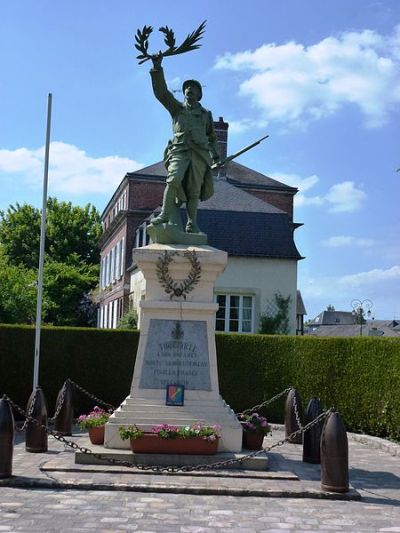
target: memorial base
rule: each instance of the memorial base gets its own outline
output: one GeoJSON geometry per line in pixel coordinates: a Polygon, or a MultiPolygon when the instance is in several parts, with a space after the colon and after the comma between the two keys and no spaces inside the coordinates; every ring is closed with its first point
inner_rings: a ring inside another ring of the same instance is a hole
{"type": "Polygon", "coordinates": [[[218,448],[219,452],[240,452],[242,443],[242,427],[233,411],[220,396],[219,392],[215,337],[215,316],[218,306],[213,300],[215,279],[224,270],[227,260],[227,253],[207,246],[193,246],[152,244],[135,250],[133,256],[146,281],[146,299],[140,303],[140,337],[130,394],[110,418],[105,429],[105,448],[128,449],[130,443],[119,438],[118,427],[134,424],[148,432],[154,425],[165,424],[184,426],[199,422],[208,425],[221,425],[221,437],[218,448]],[[173,258],[168,263],[168,278],[179,284],[188,279],[191,266],[188,253],[194,254],[201,267],[200,280],[178,299],[165,291],[160,279],[160,262],[167,252],[173,258]],[[166,385],[180,385],[184,387],[184,405],[166,405],[166,385]]]}

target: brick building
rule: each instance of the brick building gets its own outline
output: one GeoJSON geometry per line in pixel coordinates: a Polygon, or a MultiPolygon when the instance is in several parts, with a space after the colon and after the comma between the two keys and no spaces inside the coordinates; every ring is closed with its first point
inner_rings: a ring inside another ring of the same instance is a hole
{"type": "MultiPolygon", "coordinates": [[[[215,177],[215,194],[208,202],[199,203],[199,226],[207,233],[210,245],[226,250],[229,257],[227,271],[224,275],[230,286],[238,268],[253,270],[258,275],[261,267],[266,272],[279,268],[287,278],[281,286],[283,290],[293,295],[293,310],[296,306],[297,284],[297,261],[301,259],[293,240],[293,232],[300,224],[293,223],[293,199],[297,190],[233,161],[215,177]],[[234,237],[230,235],[233,222],[239,228],[234,237]]],[[[128,310],[130,305],[135,307],[144,294],[132,288],[138,283],[138,278],[132,282],[131,277],[136,275],[132,264],[132,249],[147,244],[146,226],[150,216],[161,204],[165,185],[166,171],[162,161],[135,172],[127,173],[107,205],[101,217],[103,234],[100,240],[101,264],[98,327],[114,328],[122,314],[128,310]]],[[[214,124],[222,160],[227,155],[228,125],[221,117],[214,124]]],[[[223,290],[216,298],[220,301],[250,301],[241,288],[229,287],[233,295],[223,290]]],[[[261,297],[251,296],[253,302],[259,303],[252,312],[252,331],[256,330],[255,324],[261,311],[261,297]]],[[[295,310],[292,321],[295,330],[295,310]]]]}

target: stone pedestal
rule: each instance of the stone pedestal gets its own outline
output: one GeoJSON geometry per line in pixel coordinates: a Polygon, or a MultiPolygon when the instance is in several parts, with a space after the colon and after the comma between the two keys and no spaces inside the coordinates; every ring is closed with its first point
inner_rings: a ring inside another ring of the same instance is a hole
{"type": "Polygon", "coordinates": [[[215,341],[215,316],[218,306],[213,300],[215,279],[224,270],[227,260],[227,253],[208,246],[194,246],[153,244],[134,250],[134,260],[142,271],[146,282],[146,298],[141,303],[141,326],[138,350],[130,394],[110,418],[105,430],[105,448],[129,449],[129,442],[120,440],[117,427],[134,423],[146,431],[155,425],[165,423],[182,426],[198,422],[220,425],[222,438],[219,443],[219,452],[237,452],[241,450],[242,428],[234,413],[219,394],[218,376],[215,341]],[[201,268],[199,281],[191,286],[191,290],[182,296],[168,294],[160,281],[160,258],[164,257],[165,252],[174,254],[167,267],[169,279],[179,283],[193,274],[193,267],[184,252],[194,251],[201,268]],[[167,384],[184,385],[184,405],[166,405],[166,388],[167,384]]]}

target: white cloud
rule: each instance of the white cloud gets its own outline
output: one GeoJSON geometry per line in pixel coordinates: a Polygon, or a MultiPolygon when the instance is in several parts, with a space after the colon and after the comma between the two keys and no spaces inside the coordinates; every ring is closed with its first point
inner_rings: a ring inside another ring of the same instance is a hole
{"type": "Polygon", "coordinates": [[[310,196],[303,193],[314,187],[319,181],[319,177],[315,175],[304,177],[297,175],[277,172],[270,174],[271,177],[299,189],[299,193],[295,196],[294,200],[296,207],[309,205],[320,206],[327,206],[330,212],[334,213],[353,212],[357,211],[362,205],[367,196],[365,192],[361,189],[352,181],[346,181],[333,185],[326,194],[310,196]]]}
{"type": "Polygon", "coordinates": [[[293,187],[297,187],[302,194],[307,190],[311,188],[319,182],[318,176],[314,175],[308,176],[304,178],[300,176],[295,174],[281,173],[273,173],[269,176],[279,181],[281,181],[288,185],[293,187]]]}
{"type": "Polygon", "coordinates": [[[380,283],[388,283],[392,284],[394,281],[397,286],[400,279],[400,266],[396,265],[388,269],[375,269],[365,272],[358,273],[341,277],[339,281],[343,285],[354,288],[367,287],[374,287],[380,283]]]}
{"type": "Polygon", "coordinates": [[[330,247],[343,247],[350,246],[355,247],[353,246],[360,247],[371,247],[376,243],[372,239],[364,238],[358,238],[351,236],[334,236],[322,241],[322,245],[330,247]]]}
{"type": "Polygon", "coordinates": [[[338,213],[341,212],[353,212],[359,209],[366,197],[366,193],[360,189],[358,189],[352,181],[345,181],[331,187],[328,193],[325,197],[326,200],[330,206],[330,211],[338,213]]]}
{"type": "Polygon", "coordinates": [[[269,121],[283,122],[292,126],[301,126],[308,122],[326,117],[336,112],[346,104],[352,104],[358,107],[365,118],[367,126],[372,127],[380,126],[388,120],[389,113],[400,101],[400,25],[397,25],[391,35],[383,36],[374,31],[345,32],[335,37],[328,37],[313,45],[307,46],[294,42],[279,45],[274,43],[263,45],[254,51],[250,50],[234,54],[228,53],[216,60],[215,68],[246,72],[250,75],[241,83],[239,93],[250,98],[254,106],[262,111],[264,118],[269,121]]]}
{"type": "Polygon", "coordinates": [[[326,308],[328,304],[333,304],[336,310],[352,311],[351,301],[356,298],[362,300],[368,299],[372,301],[373,305],[372,311],[375,318],[382,319],[400,318],[400,265],[395,265],[389,268],[376,268],[368,271],[338,276],[327,275],[314,277],[307,273],[300,273],[299,285],[308,313],[308,318],[312,318],[326,308]]]}
{"type": "Polygon", "coordinates": [[[269,123],[265,120],[254,120],[245,118],[240,120],[232,120],[226,119],[229,124],[229,133],[234,134],[241,133],[250,130],[254,130],[254,128],[265,128],[269,123]]]}
{"type": "MultiPolygon", "coordinates": [[[[75,146],[61,142],[52,142],[50,146],[49,179],[49,190],[56,192],[64,192],[78,195],[84,193],[112,193],[126,173],[139,169],[144,166],[133,160],[117,156],[91,157],[84,151],[75,146]]],[[[35,187],[41,186],[43,174],[44,147],[34,150],[30,150],[26,148],[21,148],[14,150],[0,150],[0,179],[7,179],[13,174],[19,175],[22,183],[35,187]]]]}

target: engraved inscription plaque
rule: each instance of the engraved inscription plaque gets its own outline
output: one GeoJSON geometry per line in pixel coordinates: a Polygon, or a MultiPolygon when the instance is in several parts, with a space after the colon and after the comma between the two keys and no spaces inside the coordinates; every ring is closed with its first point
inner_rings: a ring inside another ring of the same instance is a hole
{"type": "Polygon", "coordinates": [[[150,389],[165,389],[167,384],[183,384],[186,390],[211,390],[207,329],[207,321],[151,319],[144,354],[142,371],[139,388],[150,389]]]}

